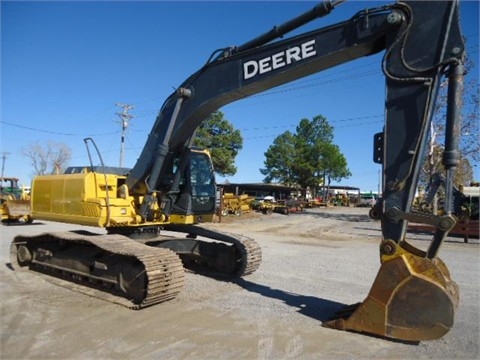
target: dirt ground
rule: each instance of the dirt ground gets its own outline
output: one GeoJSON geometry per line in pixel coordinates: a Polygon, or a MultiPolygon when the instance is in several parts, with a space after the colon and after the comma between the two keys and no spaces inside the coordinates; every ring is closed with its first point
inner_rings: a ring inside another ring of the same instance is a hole
{"type": "MultiPolygon", "coordinates": [[[[242,234],[254,238],[262,246],[263,260],[258,272],[237,281],[222,281],[187,272],[185,288],[174,300],[138,311],[131,310],[54,285],[48,277],[34,273],[12,271],[9,266],[9,244],[15,235],[82,228],[98,232],[103,230],[35,220],[32,225],[4,225],[0,227],[0,328],[1,332],[0,359],[270,359],[480,359],[480,291],[479,240],[472,240],[466,245],[461,238],[449,237],[442,247],[440,254],[460,288],[460,301],[453,328],[443,338],[414,345],[395,342],[369,336],[324,328],[320,325],[340,306],[361,301],[365,298],[379,268],[378,246],[380,238],[380,224],[370,219],[366,208],[328,208],[286,215],[274,214],[270,215],[256,214],[224,219],[222,223],[205,224],[210,228],[242,234]]],[[[411,242],[420,247],[427,247],[430,237],[425,234],[413,234],[411,242]]]]}

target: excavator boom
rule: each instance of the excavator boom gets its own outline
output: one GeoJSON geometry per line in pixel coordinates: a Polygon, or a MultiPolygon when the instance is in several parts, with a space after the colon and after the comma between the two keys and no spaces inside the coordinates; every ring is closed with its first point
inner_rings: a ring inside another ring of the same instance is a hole
{"type": "Polygon", "coordinates": [[[334,6],[329,1],[277,28],[236,48],[225,49],[223,53],[187,79],[164,103],[151,132],[159,136],[149,139],[136,165],[127,179],[128,186],[134,192],[146,193],[145,180],[149,175],[148,188],[155,188],[161,179],[162,168],[168,153],[183,147],[192,135],[192,131],[213,111],[226,104],[288,82],[358,58],[385,51],[382,67],[386,79],[385,124],[383,131],[375,136],[374,161],[383,165],[383,200],[378,216],[381,220],[383,239],[380,246],[381,267],[367,299],[357,306],[352,307],[324,325],[340,329],[371,333],[382,336],[411,341],[417,341],[438,338],[447,332],[453,324],[454,310],[458,302],[458,287],[451,279],[445,264],[436,256],[445,236],[455,223],[455,218],[449,214],[435,220],[410,213],[412,205],[441,77],[446,72],[450,78],[449,115],[446,120],[448,144],[443,161],[451,175],[458,161],[457,143],[463,76],[464,43],[460,31],[458,1],[405,1],[361,12],[344,22],[287,39],[273,42],[274,38],[316,17],[330,12],[334,6]],[[424,252],[408,244],[405,239],[408,221],[414,219],[421,222],[434,222],[437,230],[428,251],[424,252]]]}

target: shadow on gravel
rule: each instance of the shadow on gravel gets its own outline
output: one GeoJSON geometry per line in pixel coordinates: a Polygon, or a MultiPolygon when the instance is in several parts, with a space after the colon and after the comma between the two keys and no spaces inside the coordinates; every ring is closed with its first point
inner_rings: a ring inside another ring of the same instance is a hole
{"type": "Polygon", "coordinates": [[[322,218],[340,220],[338,221],[359,222],[368,222],[375,221],[370,218],[368,214],[353,214],[337,213],[315,212],[308,212],[308,215],[315,217],[322,218]]]}
{"type": "Polygon", "coordinates": [[[334,314],[346,306],[346,304],[340,303],[325,299],[286,292],[282,290],[269,288],[270,287],[248,281],[244,279],[237,279],[232,282],[251,292],[259,294],[263,296],[283,301],[287,305],[297,308],[299,313],[320,321],[325,322],[332,318],[334,314]]]}
{"type": "MultiPolygon", "coordinates": [[[[306,296],[287,292],[277,289],[273,289],[267,286],[251,282],[240,278],[232,282],[247,290],[261,295],[267,297],[280,300],[289,306],[296,307],[299,313],[310,317],[323,323],[328,321],[335,317],[336,314],[347,308],[351,309],[357,305],[348,305],[325,299],[310,296],[306,296]]],[[[420,341],[407,341],[384,337],[379,335],[361,332],[361,334],[367,336],[375,338],[387,340],[390,342],[400,343],[410,345],[418,345],[420,341]]]]}
{"type": "Polygon", "coordinates": [[[29,226],[27,227],[38,225],[45,225],[45,223],[39,222],[28,223],[22,222],[3,221],[0,223],[4,226],[29,226]]]}

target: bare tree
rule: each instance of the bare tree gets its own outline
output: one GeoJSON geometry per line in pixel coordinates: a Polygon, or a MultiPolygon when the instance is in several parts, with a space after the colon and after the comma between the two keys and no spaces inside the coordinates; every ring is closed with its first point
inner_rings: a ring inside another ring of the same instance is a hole
{"type": "MultiPolygon", "coordinates": [[[[469,185],[473,178],[473,171],[472,164],[479,162],[480,146],[478,139],[480,131],[479,111],[480,89],[479,84],[477,79],[471,79],[467,76],[465,79],[463,97],[463,109],[459,143],[460,159],[459,163],[455,170],[453,182],[454,186],[469,185]]],[[[421,187],[427,189],[435,183],[436,175],[445,175],[445,169],[442,163],[442,155],[444,147],[445,127],[445,122],[447,109],[448,89],[448,83],[446,79],[441,85],[435,110],[435,114],[431,125],[429,150],[422,168],[419,185],[421,187]]],[[[436,213],[438,206],[438,201],[445,196],[444,189],[439,188],[433,199],[432,208],[433,213],[436,213]]],[[[467,72],[473,69],[473,62],[467,57],[465,68],[467,72]]]]}
{"type": "Polygon", "coordinates": [[[52,154],[51,162],[52,166],[52,173],[59,174],[64,170],[66,165],[67,165],[71,158],[71,152],[67,145],[63,144],[56,144],[56,151],[53,151],[52,154]]]}
{"type": "Polygon", "coordinates": [[[59,174],[64,170],[71,158],[71,150],[66,144],[49,142],[45,146],[38,143],[33,143],[27,148],[22,150],[22,154],[28,158],[29,158],[34,170],[35,175],[59,174]]]}
{"type": "MultiPolygon", "coordinates": [[[[460,142],[459,142],[461,162],[456,170],[455,181],[455,186],[465,185],[473,180],[472,164],[478,163],[480,154],[480,142],[477,140],[480,132],[479,110],[480,102],[480,88],[477,79],[470,79],[466,77],[463,96],[463,107],[460,142]]],[[[420,184],[425,187],[434,177],[436,173],[444,173],[444,169],[442,163],[441,151],[444,146],[445,128],[445,121],[447,109],[447,92],[448,84],[446,80],[441,84],[431,130],[430,149],[427,157],[423,166],[423,170],[421,175],[420,184]]],[[[471,60],[467,58],[466,67],[467,71],[473,69],[473,64],[471,60]]]]}
{"type": "MultiPolygon", "coordinates": [[[[477,79],[466,76],[463,95],[463,109],[461,127],[461,134],[459,146],[462,157],[466,158],[471,162],[475,163],[480,161],[480,142],[477,140],[480,133],[480,87],[477,79]]],[[[445,134],[445,122],[447,107],[447,92],[448,84],[445,80],[441,85],[433,122],[433,129],[435,136],[434,144],[442,146],[445,134]]],[[[474,67],[473,62],[467,57],[466,65],[467,75],[474,67]]]]}

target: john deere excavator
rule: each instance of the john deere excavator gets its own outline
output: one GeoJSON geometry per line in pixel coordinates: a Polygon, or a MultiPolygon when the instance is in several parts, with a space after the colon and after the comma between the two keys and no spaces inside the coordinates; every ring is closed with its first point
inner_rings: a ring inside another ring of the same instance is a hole
{"type": "Polygon", "coordinates": [[[288,38],[282,38],[286,33],[314,19],[330,13],[343,0],[333,0],[321,3],[309,11],[240,46],[228,47],[214,52],[205,65],[187,79],[167,98],[160,111],[137,163],[129,172],[104,167],[74,167],[65,175],[36,177],[32,189],[32,210],[34,218],[105,227],[108,234],[100,235],[82,231],[18,236],[12,241],[12,265],[47,272],[87,286],[133,308],[140,308],[174,298],[181,289],[184,279],[182,262],[233,276],[243,276],[254,272],[260,266],[261,250],[253,239],[208,231],[197,224],[211,219],[215,204],[215,188],[212,165],[208,154],[191,148],[197,126],[211,113],[224,105],[343,63],[384,51],[382,67],[386,82],[385,124],[382,132],[374,136],[374,161],[383,165],[383,199],[378,216],[381,221],[380,269],[367,298],[361,303],[348,307],[323,325],[332,328],[366,333],[404,341],[418,341],[440,338],[452,327],[459,294],[446,266],[437,256],[442,242],[456,221],[449,202],[444,217],[412,213],[412,205],[440,81],[445,73],[449,81],[446,141],[443,161],[447,171],[447,189],[452,189],[452,174],[459,160],[458,142],[464,69],[464,45],[459,26],[459,6],[457,1],[403,1],[361,11],[346,21],[288,38]],[[407,242],[406,232],[408,221],[432,224],[437,229],[427,251],[419,250],[407,242]],[[169,231],[182,232],[187,236],[165,236],[169,231]]]}

